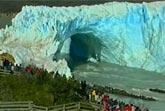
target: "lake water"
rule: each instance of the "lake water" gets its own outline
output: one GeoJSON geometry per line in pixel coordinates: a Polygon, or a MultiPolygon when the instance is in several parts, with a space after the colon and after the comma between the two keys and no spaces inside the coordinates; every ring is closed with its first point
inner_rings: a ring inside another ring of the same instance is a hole
{"type": "Polygon", "coordinates": [[[160,101],[154,101],[156,102],[151,101],[147,101],[139,99],[132,98],[119,95],[109,94],[112,96],[111,97],[127,102],[133,101],[135,104],[140,105],[144,105],[148,107],[149,107],[150,110],[155,111],[165,111],[165,94],[155,93],[157,92],[152,92],[147,89],[152,88],[154,88],[165,89],[165,75],[158,73],[135,68],[123,67],[118,65],[107,63],[102,63],[104,62],[96,64],[91,63],[82,65],[76,67],[74,72],[73,73],[76,79],[81,80],[85,80],[89,83],[94,84],[105,86],[110,86],[115,88],[122,89],[129,92],[137,95],[142,95],[156,98],[160,101]]]}

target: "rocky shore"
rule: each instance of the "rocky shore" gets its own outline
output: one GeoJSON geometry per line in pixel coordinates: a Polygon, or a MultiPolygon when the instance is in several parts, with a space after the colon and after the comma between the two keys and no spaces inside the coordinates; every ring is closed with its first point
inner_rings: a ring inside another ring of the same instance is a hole
{"type": "Polygon", "coordinates": [[[95,85],[92,87],[98,91],[104,93],[102,92],[107,92],[112,94],[123,95],[121,96],[126,96],[134,98],[138,98],[144,100],[152,101],[156,101],[158,100],[152,97],[148,97],[143,95],[138,95],[130,93],[124,90],[111,87],[107,86],[103,87],[101,86],[95,85]]]}
{"type": "Polygon", "coordinates": [[[160,89],[156,89],[150,88],[149,91],[160,93],[165,94],[165,90],[160,89]]]}

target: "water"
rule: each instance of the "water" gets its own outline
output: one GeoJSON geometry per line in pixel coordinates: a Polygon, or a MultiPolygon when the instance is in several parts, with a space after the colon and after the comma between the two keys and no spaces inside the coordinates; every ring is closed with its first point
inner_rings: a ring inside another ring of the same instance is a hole
{"type": "Polygon", "coordinates": [[[123,100],[127,102],[132,101],[134,101],[135,104],[143,104],[148,107],[149,107],[150,110],[155,111],[164,111],[165,107],[165,94],[155,93],[157,92],[152,92],[147,89],[152,88],[154,88],[165,89],[165,75],[158,73],[144,70],[140,69],[134,68],[125,67],[113,64],[107,63],[99,63],[97,64],[91,63],[88,64],[80,65],[76,67],[73,73],[74,74],[76,79],[81,80],[85,80],[89,83],[94,84],[105,86],[105,85],[108,86],[114,87],[128,91],[130,93],[152,97],[156,98],[160,101],[152,102],[154,101],[146,101],[139,99],[132,98],[128,97],[111,94],[111,97],[116,98],[120,100],[123,100]]]}

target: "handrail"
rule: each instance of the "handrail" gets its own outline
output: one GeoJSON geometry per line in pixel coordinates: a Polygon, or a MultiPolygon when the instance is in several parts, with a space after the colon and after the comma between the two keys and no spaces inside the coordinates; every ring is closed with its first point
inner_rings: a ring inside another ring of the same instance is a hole
{"type": "Polygon", "coordinates": [[[81,110],[92,111],[96,109],[96,107],[92,107],[94,106],[90,104],[92,103],[79,102],[75,102],[61,105],[49,106],[51,107],[38,106],[32,103],[34,102],[31,101],[20,101],[16,102],[0,102],[0,110],[12,110],[23,111],[25,110],[30,111],[34,111],[32,110],[37,111],[68,111],[79,110],[79,111],[81,110]]]}
{"type": "Polygon", "coordinates": [[[7,75],[11,74],[8,70],[0,69],[0,74],[3,75],[7,75]]]}

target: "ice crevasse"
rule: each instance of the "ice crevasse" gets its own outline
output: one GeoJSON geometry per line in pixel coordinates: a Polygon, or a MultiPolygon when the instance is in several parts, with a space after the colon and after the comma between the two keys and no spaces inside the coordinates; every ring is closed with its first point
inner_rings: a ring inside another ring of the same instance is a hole
{"type": "MultiPolygon", "coordinates": [[[[28,63],[33,62],[37,65],[42,65],[49,70],[57,70],[57,66],[58,62],[53,61],[52,57],[59,53],[70,53],[70,47],[72,40],[72,36],[76,34],[81,33],[85,34],[90,33],[94,35],[102,44],[99,57],[101,61],[104,61],[131,67],[142,68],[147,70],[161,72],[165,72],[165,5],[165,1],[159,2],[144,3],[113,2],[98,5],[88,6],[83,5],[74,7],[58,7],[36,6],[24,6],[21,12],[17,14],[15,18],[12,21],[12,26],[10,26],[0,30],[0,48],[1,52],[7,52],[14,56],[16,63],[28,63]]],[[[66,68],[67,64],[64,59],[59,61],[62,61],[64,72],[70,74],[69,68],[66,68]]],[[[85,41],[86,46],[83,47],[88,47],[92,40],[96,40],[90,38],[90,41],[86,36],[85,41]]],[[[92,50],[96,50],[99,44],[95,44],[95,42],[93,42],[92,50]]],[[[89,58],[93,56],[93,55],[88,54],[89,58]]],[[[78,50],[81,50],[80,46],[78,50]]]]}

